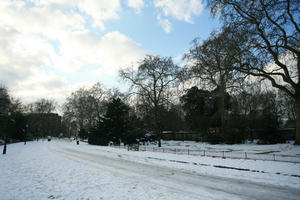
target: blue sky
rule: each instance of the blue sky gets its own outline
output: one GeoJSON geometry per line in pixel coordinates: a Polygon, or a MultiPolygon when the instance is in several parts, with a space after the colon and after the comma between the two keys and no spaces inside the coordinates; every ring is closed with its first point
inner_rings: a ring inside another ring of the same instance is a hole
{"type": "Polygon", "coordinates": [[[209,12],[200,0],[0,0],[0,82],[8,87],[12,95],[27,103],[31,102],[43,97],[53,99],[61,103],[69,93],[81,87],[88,87],[97,82],[104,84],[107,88],[118,87],[125,84],[119,82],[118,70],[125,67],[138,66],[138,61],[148,54],[173,57],[174,61],[180,64],[180,57],[190,46],[190,42],[196,37],[206,39],[211,31],[217,29],[219,25],[218,20],[209,16],[209,12]]]}

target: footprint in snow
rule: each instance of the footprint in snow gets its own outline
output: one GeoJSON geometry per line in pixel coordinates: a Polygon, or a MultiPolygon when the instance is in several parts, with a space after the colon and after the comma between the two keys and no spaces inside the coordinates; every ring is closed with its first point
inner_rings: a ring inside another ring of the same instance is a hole
{"type": "Polygon", "coordinates": [[[55,199],[55,196],[54,195],[50,195],[49,197],[48,195],[48,199],[55,199]]]}

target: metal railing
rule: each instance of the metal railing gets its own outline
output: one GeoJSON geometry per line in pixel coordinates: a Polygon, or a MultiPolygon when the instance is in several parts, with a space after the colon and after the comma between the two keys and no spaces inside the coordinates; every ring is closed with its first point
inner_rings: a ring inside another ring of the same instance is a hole
{"type": "MultiPolygon", "coordinates": [[[[161,152],[162,153],[171,153],[181,155],[197,156],[214,157],[219,158],[242,159],[253,160],[274,161],[283,162],[300,163],[300,155],[286,155],[282,154],[266,153],[243,152],[231,151],[222,151],[200,150],[189,149],[171,148],[158,147],[146,146],[139,146],[139,151],[161,152]]],[[[127,149],[130,150],[125,146],[113,146],[111,147],[127,149]]]]}

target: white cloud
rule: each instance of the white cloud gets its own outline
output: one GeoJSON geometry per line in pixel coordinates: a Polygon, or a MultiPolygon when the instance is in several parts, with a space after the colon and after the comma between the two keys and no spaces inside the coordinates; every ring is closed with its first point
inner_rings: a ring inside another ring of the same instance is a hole
{"type": "Polygon", "coordinates": [[[127,66],[144,56],[146,52],[141,45],[119,32],[111,32],[101,36],[94,34],[86,28],[87,16],[91,17],[95,26],[104,28],[103,24],[105,20],[114,19],[118,19],[118,13],[121,9],[119,0],[90,0],[86,1],[68,0],[31,0],[34,4],[28,5],[22,1],[18,1],[0,0],[0,80],[10,88],[17,97],[21,97],[24,101],[29,102],[41,97],[51,97],[62,101],[72,88],[67,80],[69,76],[61,77],[56,74],[66,75],[57,71],[57,69],[63,72],[75,72],[89,65],[98,66],[101,74],[116,74],[121,67],[127,66]],[[75,12],[79,9],[82,12],[75,12]]]}
{"type": "Polygon", "coordinates": [[[22,34],[11,28],[4,28],[0,26],[0,80],[13,92],[14,96],[22,98],[23,101],[27,103],[33,101],[33,100],[42,96],[48,98],[46,97],[60,98],[64,93],[64,88],[66,81],[62,78],[57,76],[52,73],[47,73],[46,68],[49,62],[48,52],[54,51],[51,45],[50,45],[37,36],[22,34]]]}
{"type": "Polygon", "coordinates": [[[144,1],[142,0],[128,0],[128,6],[134,9],[136,13],[141,13],[141,10],[144,6],[144,1]]]}
{"type": "Polygon", "coordinates": [[[168,17],[168,16],[178,20],[187,22],[190,23],[194,23],[192,18],[195,14],[196,16],[200,15],[203,9],[202,0],[154,0],[154,6],[158,8],[162,9],[163,14],[168,17]]]}
{"type": "MultiPolygon", "coordinates": [[[[73,72],[78,70],[83,66],[87,64],[110,65],[114,66],[122,61],[127,65],[126,58],[132,63],[137,54],[143,55],[137,51],[145,52],[139,44],[117,32],[107,34],[102,38],[93,34],[84,27],[85,22],[84,17],[74,12],[69,12],[65,13],[58,9],[46,6],[51,3],[62,4],[66,6],[74,6],[70,0],[58,1],[43,0],[38,2],[41,7],[26,8],[25,4],[15,4],[8,1],[3,1],[7,3],[0,4],[0,18],[9,20],[0,21],[0,27],[10,27],[16,31],[22,33],[23,37],[20,39],[20,43],[9,49],[24,48],[30,48],[30,52],[37,51],[44,55],[48,60],[47,62],[52,63],[54,68],[58,69],[64,72],[73,72]],[[48,39],[56,41],[56,48],[60,51],[56,52],[49,43],[47,43],[48,39]],[[43,40],[42,43],[37,41],[43,40]],[[43,47],[47,44],[47,48],[43,47]]],[[[99,19],[118,18],[116,12],[120,6],[119,1],[113,0],[108,2],[103,0],[89,0],[87,1],[79,1],[78,5],[80,9],[85,11],[94,16],[94,19],[99,19]]],[[[112,67],[106,67],[112,71],[112,67]]],[[[0,55],[4,59],[5,57],[0,55]]]]}
{"type": "Polygon", "coordinates": [[[59,39],[63,37],[65,32],[69,32],[75,30],[83,30],[85,21],[83,17],[77,13],[73,12],[64,13],[64,12],[58,9],[50,7],[33,7],[29,8],[24,4],[2,0],[0,4],[0,26],[6,26],[15,28],[18,32],[22,33],[33,34],[39,34],[46,38],[53,39],[59,39]]]}
{"type": "Polygon", "coordinates": [[[127,66],[137,61],[145,55],[146,51],[142,47],[142,46],[126,36],[117,31],[113,32],[109,32],[102,37],[98,37],[87,31],[85,32],[79,32],[70,34],[70,36],[65,39],[60,48],[60,55],[54,55],[52,60],[55,68],[59,69],[60,71],[67,72],[73,72],[78,70],[82,67],[86,65],[97,65],[101,71],[101,73],[110,74],[116,74],[121,67],[127,66]]]}
{"type": "Polygon", "coordinates": [[[110,1],[104,0],[87,0],[83,1],[79,1],[78,5],[77,5],[79,9],[92,17],[94,22],[93,25],[102,29],[106,28],[105,27],[103,23],[104,20],[115,19],[119,19],[119,14],[117,13],[121,11],[121,9],[120,0],[108,0],[110,1]]]}
{"type": "Polygon", "coordinates": [[[22,97],[23,102],[29,103],[33,101],[42,97],[45,98],[50,99],[54,99],[60,103],[62,103],[68,90],[67,86],[66,88],[67,83],[64,79],[53,74],[50,74],[43,72],[42,73],[32,74],[32,76],[28,79],[18,84],[14,87],[13,88],[13,93],[18,97],[22,97]]]}
{"type": "Polygon", "coordinates": [[[167,19],[162,19],[160,15],[159,16],[158,14],[157,19],[159,23],[163,28],[164,32],[169,33],[171,32],[172,26],[171,22],[167,19]]]}
{"type": "Polygon", "coordinates": [[[120,85],[120,81],[118,84],[117,80],[122,80],[118,77],[118,73],[120,69],[130,67],[137,68],[141,59],[145,57],[148,52],[144,49],[143,49],[141,45],[137,43],[130,38],[124,35],[117,31],[108,33],[103,37],[101,39],[97,44],[99,46],[99,50],[96,55],[99,60],[101,60],[101,66],[94,70],[90,71],[91,77],[93,77],[102,80],[105,85],[111,87],[117,87],[123,89],[125,85],[120,85]]]}
{"type": "Polygon", "coordinates": [[[99,52],[100,59],[103,67],[100,69],[102,74],[111,74],[109,75],[115,74],[122,68],[127,67],[132,64],[135,65],[137,61],[145,56],[147,52],[142,47],[142,46],[126,36],[117,31],[111,32],[107,34],[100,40],[99,45],[101,49],[99,52]]]}
{"type": "MultiPolygon", "coordinates": [[[[74,17],[79,17],[82,19],[75,19],[75,23],[77,21],[81,24],[87,20],[91,19],[94,27],[98,27],[102,29],[105,29],[104,21],[111,20],[119,19],[119,14],[122,10],[120,0],[61,0],[30,0],[34,3],[34,7],[26,7],[26,3],[21,1],[17,2],[10,2],[7,0],[1,0],[4,1],[1,5],[6,5],[6,7],[12,8],[13,12],[18,8],[20,9],[17,15],[25,17],[25,19],[32,16],[33,22],[40,21],[48,23],[52,23],[52,28],[58,28],[54,25],[62,25],[64,21],[68,20],[70,16],[74,15],[74,17]],[[81,13],[77,13],[79,9],[81,13]],[[27,13],[30,12],[30,15],[27,13]]],[[[68,21],[69,27],[72,27],[72,29],[77,29],[72,22],[68,21]]],[[[34,22],[29,25],[36,25],[34,22]]]]}

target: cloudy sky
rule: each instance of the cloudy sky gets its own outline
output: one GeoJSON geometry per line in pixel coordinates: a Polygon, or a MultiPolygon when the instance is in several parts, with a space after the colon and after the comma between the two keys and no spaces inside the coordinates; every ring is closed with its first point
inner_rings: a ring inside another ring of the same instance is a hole
{"type": "Polygon", "coordinates": [[[180,57],[190,46],[190,41],[196,37],[203,39],[207,38],[210,32],[218,27],[218,21],[209,16],[208,11],[200,0],[0,0],[0,83],[6,85],[12,95],[27,103],[34,101],[42,97],[53,99],[59,102],[63,102],[64,98],[80,86],[89,85],[100,82],[109,88],[119,87],[123,84],[118,77],[118,69],[134,65],[147,54],[173,57],[176,62],[180,62],[180,57]]]}

